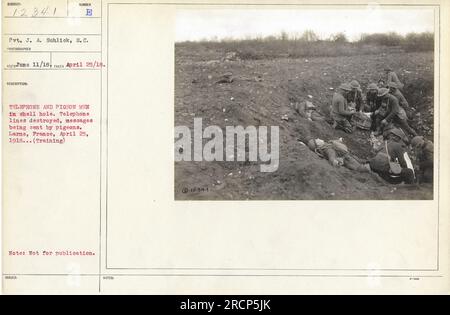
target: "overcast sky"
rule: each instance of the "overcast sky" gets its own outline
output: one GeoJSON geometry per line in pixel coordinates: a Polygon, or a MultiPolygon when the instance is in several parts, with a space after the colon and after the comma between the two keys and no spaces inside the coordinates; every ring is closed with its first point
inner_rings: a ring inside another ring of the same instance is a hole
{"type": "Polygon", "coordinates": [[[396,32],[400,34],[406,34],[412,32],[434,32],[434,9],[427,7],[382,8],[378,6],[368,6],[364,8],[347,9],[320,9],[316,8],[288,9],[200,9],[189,9],[177,11],[176,22],[176,41],[211,39],[220,39],[229,37],[240,38],[274,35],[279,35],[282,30],[290,34],[301,33],[305,30],[312,30],[324,39],[335,33],[344,32],[350,40],[358,39],[361,33],[371,33],[396,32]]]}

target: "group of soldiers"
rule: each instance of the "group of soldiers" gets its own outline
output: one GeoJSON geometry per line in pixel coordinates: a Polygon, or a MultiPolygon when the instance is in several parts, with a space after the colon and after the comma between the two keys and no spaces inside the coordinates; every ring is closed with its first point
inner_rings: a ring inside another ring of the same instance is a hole
{"type": "Polygon", "coordinates": [[[393,183],[433,182],[433,143],[418,134],[408,123],[408,117],[416,110],[410,107],[401,90],[405,87],[391,67],[386,67],[385,72],[388,80],[379,79],[378,83],[369,83],[365,99],[363,99],[361,86],[356,80],[341,84],[333,96],[331,108],[331,114],[334,128],[343,130],[348,133],[352,133],[355,127],[352,123],[352,116],[362,113],[371,120],[370,127],[373,136],[382,136],[384,144],[375,157],[368,161],[371,170],[377,173],[386,180],[393,183]],[[416,157],[414,166],[408,154],[411,147],[416,157]]]}
{"type": "Polygon", "coordinates": [[[361,86],[356,80],[346,83],[341,84],[333,96],[331,114],[334,121],[334,127],[345,131],[351,133],[354,128],[350,122],[352,116],[359,112],[369,113],[372,119],[372,124],[371,128],[376,134],[380,134],[386,129],[391,129],[395,124],[413,137],[417,135],[416,131],[409,126],[407,111],[410,115],[413,110],[408,103],[401,91],[404,85],[399,80],[396,74],[391,68],[387,68],[388,78],[387,83],[383,80],[379,80],[378,84],[374,83],[370,83],[367,87],[367,91],[365,103],[363,101],[361,86]]]}

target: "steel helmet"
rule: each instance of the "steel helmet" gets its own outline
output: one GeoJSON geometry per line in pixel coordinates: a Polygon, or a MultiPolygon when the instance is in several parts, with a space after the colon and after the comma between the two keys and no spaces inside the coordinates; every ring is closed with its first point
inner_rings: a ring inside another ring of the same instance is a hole
{"type": "Polygon", "coordinates": [[[351,85],[347,83],[344,83],[340,85],[339,88],[346,91],[351,91],[352,89],[351,85]]]}
{"type": "Polygon", "coordinates": [[[389,89],[385,88],[380,88],[378,91],[377,95],[378,97],[382,97],[388,94],[389,93],[389,89]]]}
{"type": "Polygon", "coordinates": [[[367,88],[369,90],[378,90],[378,87],[376,83],[370,83],[367,88]]]}
{"type": "Polygon", "coordinates": [[[357,82],[359,81],[353,80],[350,82],[350,86],[354,89],[356,89],[360,88],[360,84],[357,82]]]}

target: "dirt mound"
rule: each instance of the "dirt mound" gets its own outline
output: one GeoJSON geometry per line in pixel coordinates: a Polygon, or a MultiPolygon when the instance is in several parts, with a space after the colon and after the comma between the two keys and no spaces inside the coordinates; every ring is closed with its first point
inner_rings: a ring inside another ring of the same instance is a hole
{"type": "Polygon", "coordinates": [[[351,135],[335,130],[326,122],[308,121],[296,112],[293,104],[306,100],[312,101],[324,116],[328,117],[333,89],[342,82],[357,79],[363,87],[380,79],[387,58],[405,84],[405,96],[418,111],[413,121],[422,123],[424,134],[432,137],[433,97],[433,55],[429,53],[394,54],[387,56],[371,55],[344,57],[299,59],[251,60],[240,60],[225,62],[209,62],[222,59],[224,54],[216,51],[194,52],[176,51],[175,102],[175,124],[193,127],[193,117],[202,117],[204,125],[231,126],[280,126],[280,164],[278,170],[272,173],[260,173],[259,163],[239,162],[177,162],[175,166],[175,199],[432,199],[432,187],[418,187],[414,188],[389,185],[373,174],[353,172],[343,167],[335,168],[300,143],[312,138],[320,138],[325,140],[342,138],[352,153],[365,160],[373,154],[368,140],[369,132],[360,130],[351,135]],[[232,73],[233,83],[214,84],[225,73],[232,73]],[[196,53],[205,53],[210,59],[206,60],[201,56],[191,57],[196,53]],[[430,133],[424,133],[428,127],[430,133]]]}

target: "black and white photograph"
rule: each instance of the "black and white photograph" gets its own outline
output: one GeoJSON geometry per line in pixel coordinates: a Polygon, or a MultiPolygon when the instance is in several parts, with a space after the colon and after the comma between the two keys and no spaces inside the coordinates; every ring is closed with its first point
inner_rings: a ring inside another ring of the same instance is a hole
{"type": "Polygon", "coordinates": [[[435,86],[435,10],[428,7],[372,5],[329,8],[300,6],[272,9],[250,7],[229,9],[223,8],[178,10],[176,16],[175,71],[175,143],[175,200],[370,200],[386,199],[397,200],[432,200],[436,170],[434,154],[435,86]]]}
{"type": "Polygon", "coordinates": [[[3,146],[2,201],[2,294],[89,294],[96,295],[127,294],[167,295],[174,298],[159,300],[162,307],[178,311],[282,311],[283,306],[302,308],[295,295],[449,294],[448,245],[450,133],[447,125],[450,115],[449,62],[450,0],[313,1],[223,0],[154,1],[116,0],[20,0],[2,2],[3,146]],[[288,303],[274,298],[286,295],[288,303]]]}

